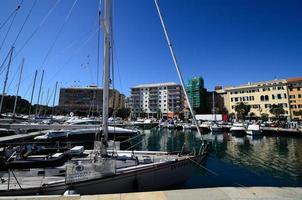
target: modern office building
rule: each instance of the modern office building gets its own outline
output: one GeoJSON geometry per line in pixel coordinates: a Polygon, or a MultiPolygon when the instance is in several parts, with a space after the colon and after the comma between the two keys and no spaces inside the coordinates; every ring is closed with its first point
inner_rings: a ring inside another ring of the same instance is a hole
{"type": "Polygon", "coordinates": [[[298,77],[300,78],[291,78],[287,79],[289,94],[289,102],[291,113],[291,118],[294,119],[302,119],[302,117],[301,115],[297,115],[297,112],[301,110],[302,113],[302,77],[298,77]]]}
{"type": "Polygon", "coordinates": [[[225,103],[225,107],[226,107],[229,113],[236,113],[235,108],[236,105],[241,102],[251,105],[251,109],[250,113],[254,113],[254,115],[260,117],[262,113],[270,115],[268,117],[275,117],[270,113],[270,109],[273,104],[281,104],[285,111],[284,117],[290,118],[289,94],[288,93],[287,81],[284,79],[279,80],[274,80],[261,82],[249,83],[242,85],[233,87],[229,87],[219,88],[215,91],[223,97],[225,103]]]}
{"type": "Polygon", "coordinates": [[[183,109],[183,92],[180,85],[172,82],[164,83],[148,84],[138,85],[131,88],[131,98],[130,103],[132,117],[136,118],[137,117],[147,117],[145,116],[151,117],[151,116],[159,118],[170,118],[177,117],[183,109]]]}
{"type": "MultiPolygon", "coordinates": [[[[81,87],[61,88],[60,90],[59,103],[59,107],[61,111],[68,112],[72,112],[84,115],[89,115],[93,113],[102,113],[103,96],[103,92],[102,88],[98,88],[95,86],[89,86],[87,87],[81,87]]],[[[111,110],[120,108],[124,107],[125,96],[118,91],[110,88],[109,95],[109,107],[111,110]]]]}
{"type": "Polygon", "coordinates": [[[206,103],[205,98],[206,94],[206,90],[204,87],[204,81],[202,77],[194,77],[190,79],[189,79],[188,83],[186,87],[186,92],[187,90],[189,100],[194,110],[197,114],[204,113],[206,112],[206,103]]]}

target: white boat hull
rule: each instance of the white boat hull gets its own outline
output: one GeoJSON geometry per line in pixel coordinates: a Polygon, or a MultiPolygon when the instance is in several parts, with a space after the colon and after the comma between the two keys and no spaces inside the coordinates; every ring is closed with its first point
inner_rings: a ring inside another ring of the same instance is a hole
{"type": "Polygon", "coordinates": [[[262,135],[262,131],[260,130],[247,130],[246,134],[247,132],[247,135],[252,135],[253,136],[258,135],[256,136],[262,135]]]}

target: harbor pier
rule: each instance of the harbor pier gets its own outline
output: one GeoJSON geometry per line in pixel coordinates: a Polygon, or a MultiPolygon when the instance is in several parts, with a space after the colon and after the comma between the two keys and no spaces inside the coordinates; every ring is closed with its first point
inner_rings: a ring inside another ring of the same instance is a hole
{"type": "Polygon", "coordinates": [[[184,200],[182,199],[199,200],[201,199],[206,200],[240,200],[244,199],[255,200],[302,200],[302,187],[218,187],[216,188],[208,188],[190,189],[178,190],[156,191],[151,192],[129,193],[112,194],[98,195],[86,195],[82,196],[78,195],[62,196],[31,196],[9,197],[0,197],[0,199],[9,199],[32,200],[98,200],[156,200],[184,200]]]}

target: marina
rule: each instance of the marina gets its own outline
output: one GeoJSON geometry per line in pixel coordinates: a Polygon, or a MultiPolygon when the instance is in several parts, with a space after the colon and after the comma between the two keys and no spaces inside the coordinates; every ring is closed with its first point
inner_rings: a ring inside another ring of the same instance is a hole
{"type": "Polygon", "coordinates": [[[302,73],[297,52],[289,38],[299,45],[298,28],[288,23],[297,24],[301,14],[294,9],[301,7],[300,2],[281,4],[277,2],[272,5],[256,1],[251,4],[233,2],[209,4],[203,1],[189,1],[185,4],[181,1],[170,2],[157,0],[131,3],[111,0],[72,1],[2,0],[0,8],[0,74],[2,91],[0,101],[0,198],[45,199],[235,199],[302,199],[302,77],[295,77],[302,73]],[[275,20],[281,14],[274,10],[282,10],[282,20],[275,20]],[[284,46],[285,51],[274,45],[284,46]]]}
{"type": "MultiPolygon", "coordinates": [[[[285,136],[252,136],[236,137],[231,134],[226,132],[220,133],[212,133],[204,134],[200,136],[196,130],[177,130],[153,128],[149,130],[141,130],[142,134],[141,137],[134,138],[127,146],[134,150],[147,151],[170,152],[189,151],[199,150],[202,139],[210,143],[209,155],[205,163],[200,166],[195,166],[195,171],[192,177],[182,184],[175,186],[169,189],[182,189],[205,188],[209,187],[244,186],[248,187],[264,185],[278,187],[302,187],[302,172],[300,167],[302,163],[302,159],[299,153],[302,142],[300,138],[285,136]],[[235,172],[236,176],[232,176],[235,172]]],[[[86,155],[91,151],[85,150],[86,155]]],[[[38,182],[42,180],[40,177],[38,182]]],[[[18,187],[16,183],[14,187],[18,187]]],[[[58,180],[63,180],[59,177],[58,180]]]]}

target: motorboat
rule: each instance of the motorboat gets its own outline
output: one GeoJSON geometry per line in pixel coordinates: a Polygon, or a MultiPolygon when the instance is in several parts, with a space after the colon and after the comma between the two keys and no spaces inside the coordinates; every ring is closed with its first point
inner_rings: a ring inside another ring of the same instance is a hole
{"type": "MultiPolygon", "coordinates": [[[[40,136],[36,136],[34,139],[39,141],[44,140],[44,141],[49,140],[65,140],[72,141],[76,140],[89,141],[94,141],[96,137],[96,134],[100,134],[102,132],[102,128],[98,127],[94,128],[77,129],[73,130],[51,130],[49,131],[45,134],[40,136]]],[[[110,139],[115,138],[119,138],[130,137],[135,135],[139,133],[139,131],[137,130],[128,129],[117,127],[113,127],[109,126],[108,129],[108,135],[110,139]]]]}
{"type": "Polygon", "coordinates": [[[256,124],[251,124],[250,126],[249,124],[246,133],[247,131],[247,135],[258,136],[262,135],[262,130],[260,129],[260,125],[256,124]]]}
{"type": "Polygon", "coordinates": [[[246,129],[244,125],[242,124],[244,123],[233,123],[232,128],[231,126],[230,130],[233,136],[242,137],[246,135],[246,129]]]}
{"type": "Polygon", "coordinates": [[[210,129],[212,133],[215,132],[215,133],[219,132],[223,132],[223,130],[222,126],[216,123],[213,123],[210,127],[210,129]]]}
{"type": "Polygon", "coordinates": [[[135,121],[130,123],[130,125],[136,127],[144,129],[151,129],[157,126],[158,124],[158,122],[154,119],[138,119],[135,121]]]}

